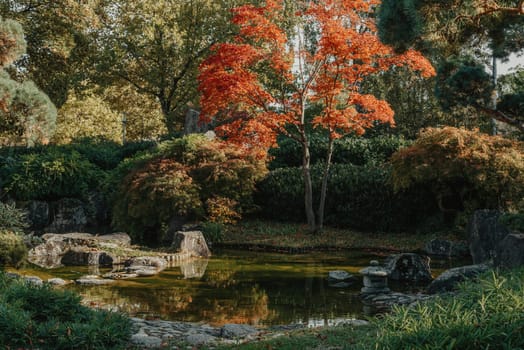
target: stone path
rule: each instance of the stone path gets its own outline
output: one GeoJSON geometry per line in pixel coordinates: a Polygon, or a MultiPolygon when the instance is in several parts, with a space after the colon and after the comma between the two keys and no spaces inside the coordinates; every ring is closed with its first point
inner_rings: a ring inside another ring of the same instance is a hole
{"type": "MultiPolygon", "coordinates": [[[[146,320],[138,318],[131,318],[133,324],[132,328],[134,333],[131,338],[132,345],[145,349],[150,348],[159,348],[173,344],[186,344],[190,346],[194,346],[224,344],[237,344],[256,340],[273,338],[284,335],[285,332],[306,327],[302,324],[292,325],[278,326],[267,328],[257,328],[247,325],[233,324],[229,324],[219,327],[214,327],[206,324],[182,322],[176,322],[157,320],[146,320]]],[[[357,326],[367,325],[369,322],[362,320],[347,320],[345,323],[357,326]]]]}

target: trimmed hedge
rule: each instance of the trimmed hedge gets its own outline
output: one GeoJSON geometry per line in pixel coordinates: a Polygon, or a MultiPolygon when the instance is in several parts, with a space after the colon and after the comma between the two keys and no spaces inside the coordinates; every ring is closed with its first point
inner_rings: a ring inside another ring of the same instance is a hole
{"type": "MultiPolygon", "coordinates": [[[[342,164],[364,165],[371,162],[383,162],[389,159],[391,155],[400,149],[411,144],[411,142],[399,136],[389,135],[383,135],[370,138],[358,137],[346,137],[335,141],[335,147],[332,162],[342,164]]],[[[289,138],[281,138],[278,143],[279,147],[271,149],[269,153],[273,158],[269,166],[270,169],[275,169],[289,167],[298,167],[302,165],[302,151],[299,143],[289,138]]],[[[328,147],[327,138],[318,134],[312,134],[310,140],[310,146],[311,160],[312,164],[324,162],[328,147]]]]}
{"type": "Polygon", "coordinates": [[[138,153],[154,149],[155,143],[149,142],[130,143],[123,146],[113,142],[85,139],[68,145],[59,145],[39,146],[31,148],[14,147],[0,149],[0,189],[12,199],[17,200],[55,200],[68,197],[73,198],[85,199],[88,193],[92,191],[97,191],[105,185],[107,175],[109,171],[117,167],[125,158],[134,156],[138,153]]]}
{"type": "MultiPolygon", "coordinates": [[[[426,225],[428,220],[438,214],[438,208],[432,194],[426,189],[422,187],[396,193],[390,180],[391,172],[389,165],[370,164],[363,166],[347,164],[334,164],[331,170],[328,185],[325,216],[325,223],[332,226],[345,227],[369,231],[374,230],[394,232],[410,230],[411,231],[426,225]]],[[[262,207],[262,215],[272,220],[293,221],[305,221],[304,206],[304,194],[302,172],[301,168],[281,168],[270,172],[257,186],[256,203],[262,207]]],[[[319,194],[321,177],[323,168],[320,164],[312,167],[312,175],[314,194],[319,194]]],[[[318,197],[313,199],[318,202],[318,197]]]]}

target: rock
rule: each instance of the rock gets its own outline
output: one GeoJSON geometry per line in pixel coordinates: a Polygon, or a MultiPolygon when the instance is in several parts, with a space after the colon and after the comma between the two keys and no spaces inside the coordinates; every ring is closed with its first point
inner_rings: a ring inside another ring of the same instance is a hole
{"type": "Polygon", "coordinates": [[[494,258],[494,264],[496,267],[507,268],[507,269],[519,267],[524,265],[524,234],[509,234],[496,246],[496,254],[494,258]]]}
{"type": "Polygon", "coordinates": [[[68,284],[69,283],[60,278],[51,278],[47,280],[47,283],[52,285],[61,286],[68,284]]]}
{"type": "Polygon", "coordinates": [[[35,230],[40,230],[49,225],[49,204],[44,201],[29,201],[25,207],[27,211],[27,219],[29,223],[31,228],[35,230]]]}
{"type": "Polygon", "coordinates": [[[499,223],[500,212],[493,210],[477,210],[473,215],[468,225],[469,244],[470,252],[472,256],[474,264],[479,264],[495,258],[497,245],[510,233],[507,227],[499,223]]]}
{"type": "Polygon", "coordinates": [[[100,231],[110,226],[110,210],[107,202],[104,195],[99,192],[92,192],[88,194],[87,202],[85,204],[87,216],[87,226],[96,230],[96,231],[100,231]]]}
{"type": "Polygon", "coordinates": [[[129,247],[131,244],[131,239],[129,235],[128,234],[119,232],[119,233],[106,234],[102,235],[95,236],[94,239],[101,245],[111,243],[113,243],[120,247],[129,247]]]}
{"type": "Polygon", "coordinates": [[[104,235],[94,235],[87,233],[67,233],[65,234],[45,234],[41,237],[45,242],[30,250],[28,256],[28,260],[32,263],[45,268],[54,268],[64,265],[96,265],[109,266],[113,264],[115,257],[99,249],[104,245],[115,245],[119,247],[128,247],[130,244],[130,237],[124,233],[119,233],[104,235]]]}
{"type": "Polygon", "coordinates": [[[152,256],[144,256],[140,257],[135,257],[128,260],[124,263],[125,266],[132,269],[139,267],[153,267],[159,270],[164,270],[167,266],[167,261],[163,258],[152,256]]]}
{"type": "Polygon", "coordinates": [[[112,266],[113,262],[113,258],[105,252],[100,251],[96,250],[84,250],[87,248],[75,248],[66,252],[61,259],[61,263],[66,266],[88,266],[92,265],[107,266],[112,266]]]}
{"type": "Polygon", "coordinates": [[[182,253],[187,253],[194,257],[210,257],[211,253],[207,245],[204,237],[201,231],[179,231],[175,233],[173,241],[172,246],[177,252],[182,253]]]}
{"type": "Polygon", "coordinates": [[[45,231],[58,233],[63,232],[83,231],[85,229],[87,222],[87,216],[84,204],[83,202],[77,199],[69,198],[64,198],[54,203],[51,213],[51,224],[45,228],[45,231]]]}
{"type": "Polygon", "coordinates": [[[203,333],[205,334],[191,334],[186,337],[186,341],[191,345],[196,346],[212,344],[217,342],[217,338],[211,335],[207,334],[203,333]]]}
{"type": "Polygon", "coordinates": [[[28,255],[28,261],[32,263],[41,267],[49,268],[53,268],[61,266],[61,259],[66,250],[67,245],[65,242],[56,240],[51,240],[37,246],[29,250],[28,255]]]}
{"type": "Polygon", "coordinates": [[[433,294],[443,292],[450,291],[454,289],[458,283],[463,281],[468,278],[472,278],[483,272],[487,271],[490,267],[486,264],[479,264],[475,265],[471,265],[453,268],[445,271],[439,276],[428,286],[427,291],[429,294],[433,294]]]}
{"type": "Polygon", "coordinates": [[[131,342],[136,345],[139,346],[149,348],[157,348],[161,346],[162,344],[162,339],[158,337],[152,336],[147,335],[143,330],[142,328],[138,333],[131,336],[131,342]]]}
{"type": "Polygon", "coordinates": [[[102,285],[111,284],[115,282],[115,280],[109,279],[102,279],[97,276],[85,276],[81,278],[74,281],[77,282],[75,283],[82,285],[102,285]]]}
{"type": "Polygon", "coordinates": [[[225,324],[221,329],[221,337],[229,339],[234,339],[251,335],[257,334],[259,331],[255,328],[251,326],[247,325],[239,324],[225,324]]]}
{"type": "Polygon", "coordinates": [[[167,266],[167,261],[163,258],[151,256],[144,257],[138,257],[132,258],[128,260],[124,263],[125,267],[124,269],[125,273],[130,274],[135,274],[139,277],[144,277],[153,276],[164,270],[167,266]]]}
{"type": "Polygon", "coordinates": [[[340,270],[335,270],[333,271],[329,271],[328,274],[328,281],[333,282],[341,282],[348,281],[354,279],[354,276],[346,271],[340,270]]]}
{"type": "Polygon", "coordinates": [[[411,253],[403,253],[401,254],[396,254],[391,256],[386,260],[385,267],[388,272],[389,278],[393,280],[402,281],[423,282],[432,280],[431,272],[429,264],[429,257],[421,257],[420,255],[411,253]]]}
{"type": "Polygon", "coordinates": [[[466,243],[462,242],[456,242],[448,240],[440,239],[436,238],[426,243],[425,248],[425,253],[430,255],[450,257],[458,257],[465,256],[469,254],[469,249],[466,243]]]}
{"type": "Polygon", "coordinates": [[[23,278],[27,283],[32,284],[37,286],[41,286],[43,285],[43,281],[40,277],[36,276],[24,276],[23,278]]]}
{"type": "Polygon", "coordinates": [[[355,279],[355,277],[351,274],[350,274],[346,271],[339,270],[335,270],[333,271],[329,271],[328,274],[328,286],[336,288],[346,288],[350,286],[351,284],[355,279]]]}

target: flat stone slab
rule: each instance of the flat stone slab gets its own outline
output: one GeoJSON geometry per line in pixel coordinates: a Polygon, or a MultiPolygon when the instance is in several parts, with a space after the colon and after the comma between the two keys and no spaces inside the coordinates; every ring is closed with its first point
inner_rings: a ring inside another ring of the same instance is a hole
{"type": "Polygon", "coordinates": [[[105,285],[115,283],[115,280],[111,279],[90,278],[81,278],[76,280],[75,279],[75,283],[83,285],[105,285]]]}
{"type": "Polygon", "coordinates": [[[213,344],[217,342],[217,338],[211,335],[205,333],[203,334],[192,334],[187,336],[186,340],[189,344],[197,346],[202,345],[204,345],[213,344]]]}
{"type": "Polygon", "coordinates": [[[224,338],[233,339],[246,336],[255,334],[259,332],[256,328],[253,327],[248,325],[236,324],[227,324],[222,327],[221,332],[221,336],[224,338]]]}

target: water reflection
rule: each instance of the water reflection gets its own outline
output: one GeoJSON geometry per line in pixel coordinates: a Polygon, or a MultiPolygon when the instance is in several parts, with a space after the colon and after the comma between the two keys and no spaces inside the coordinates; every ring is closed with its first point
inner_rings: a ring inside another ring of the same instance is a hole
{"type": "MultiPolygon", "coordinates": [[[[287,255],[253,252],[224,251],[216,253],[210,260],[198,259],[166,269],[157,276],[119,281],[113,285],[89,287],[73,285],[69,287],[79,291],[85,302],[93,306],[122,311],[135,316],[194,322],[204,322],[216,325],[228,323],[240,323],[258,325],[268,325],[302,323],[308,325],[329,325],[343,319],[363,317],[365,310],[358,295],[362,284],[360,277],[347,288],[335,288],[328,285],[327,275],[330,270],[344,270],[358,276],[358,271],[367,265],[374,256],[361,252],[334,252],[302,255],[287,255]]],[[[59,277],[70,278],[87,272],[87,268],[66,267],[53,271],[59,277]]],[[[393,290],[402,291],[413,287],[399,285],[393,290]]]]}

